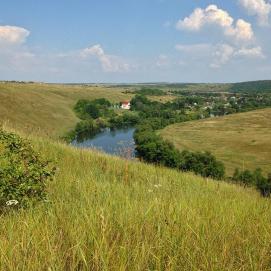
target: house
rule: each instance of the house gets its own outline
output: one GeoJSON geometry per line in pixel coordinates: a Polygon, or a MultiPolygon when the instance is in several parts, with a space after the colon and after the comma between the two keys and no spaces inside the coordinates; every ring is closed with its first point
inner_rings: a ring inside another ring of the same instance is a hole
{"type": "Polygon", "coordinates": [[[131,106],[130,102],[128,101],[125,101],[121,102],[121,108],[126,110],[130,110],[131,106]]]}

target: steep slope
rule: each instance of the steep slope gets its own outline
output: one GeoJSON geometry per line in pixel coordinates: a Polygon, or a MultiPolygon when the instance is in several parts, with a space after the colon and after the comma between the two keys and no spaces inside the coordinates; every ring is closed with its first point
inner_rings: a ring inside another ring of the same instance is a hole
{"type": "Polygon", "coordinates": [[[62,135],[70,129],[73,128],[78,120],[73,111],[72,108],[78,99],[85,98],[93,99],[102,97],[107,98],[113,102],[117,102],[129,98],[131,94],[122,94],[123,89],[115,88],[109,88],[102,86],[61,85],[51,84],[40,84],[36,83],[32,84],[6,83],[0,83],[0,118],[1,122],[9,122],[9,126],[13,126],[20,130],[36,134],[47,135],[56,138],[62,135]]]}
{"type": "Polygon", "coordinates": [[[135,162],[129,162],[116,158],[92,152],[79,150],[43,139],[32,138],[34,146],[44,155],[57,161],[59,170],[56,178],[48,187],[50,202],[43,203],[31,209],[21,211],[1,218],[0,229],[0,270],[164,270],[270,270],[270,254],[271,224],[270,201],[262,198],[255,191],[223,183],[204,179],[188,174],[135,162]]]}

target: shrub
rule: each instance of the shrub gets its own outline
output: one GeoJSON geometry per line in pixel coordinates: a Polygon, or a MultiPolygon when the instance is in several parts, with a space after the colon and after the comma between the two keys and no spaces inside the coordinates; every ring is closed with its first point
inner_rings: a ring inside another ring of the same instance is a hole
{"type": "Polygon", "coordinates": [[[254,186],[258,189],[262,196],[266,197],[270,197],[271,193],[271,173],[265,178],[262,173],[262,169],[258,168],[253,172],[249,171],[250,170],[239,171],[239,169],[236,169],[232,178],[233,181],[238,182],[244,185],[245,186],[254,186]]]}
{"type": "Polygon", "coordinates": [[[89,103],[89,104],[86,105],[85,110],[85,111],[91,118],[96,119],[100,116],[100,112],[96,105],[94,104],[89,103]]]}
{"type": "Polygon", "coordinates": [[[74,109],[77,114],[79,118],[84,120],[89,118],[96,119],[99,117],[109,115],[107,114],[112,115],[112,111],[111,113],[109,109],[111,105],[111,104],[107,99],[101,98],[102,99],[97,99],[90,101],[91,100],[82,99],[78,101],[74,107],[74,109]]]}
{"type": "Polygon", "coordinates": [[[163,140],[161,136],[156,134],[153,128],[150,123],[145,123],[138,126],[134,136],[136,147],[137,155],[142,158],[147,162],[155,163],[174,168],[177,168],[183,171],[191,171],[204,177],[211,177],[217,179],[222,179],[225,175],[225,168],[222,162],[216,160],[215,156],[208,152],[202,153],[196,153],[188,151],[179,152],[169,141],[163,140]]]}
{"type": "Polygon", "coordinates": [[[186,150],[181,153],[181,162],[179,166],[180,169],[184,171],[191,171],[204,177],[211,177],[217,179],[222,179],[225,175],[225,168],[222,162],[218,161],[217,160],[215,156],[208,152],[201,153],[199,152],[194,153],[186,150]]]}
{"type": "Polygon", "coordinates": [[[266,197],[270,197],[271,193],[271,173],[270,173],[267,178],[260,178],[257,183],[257,188],[260,192],[262,196],[266,197]]]}
{"type": "Polygon", "coordinates": [[[38,153],[34,151],[29,142],[12,133],[8,133],[0,129],[0,212],[12,207],[16,208],[25,207],[36,201],[43,200],[46,198],[46,181],[52,179],[55,173],[56,168],[51,166],[50,162],[40,157],[38,153]]]}

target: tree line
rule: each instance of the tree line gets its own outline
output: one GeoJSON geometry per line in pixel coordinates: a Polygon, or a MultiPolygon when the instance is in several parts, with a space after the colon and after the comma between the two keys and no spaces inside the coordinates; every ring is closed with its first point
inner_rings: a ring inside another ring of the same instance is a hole
{"type": "MultiPolygon", "coordinates": [[[[168,125],[177,122],[182,122],[200,118],[198,114],[193,114],[187,115],[184,110],[185,103],[189,103],[202,102],[194,97],[182,99],[178,99],[164,104],[154,101],[150,101],[146,96],[138,95],[131,100],[131,109],[139,113],[140,122],[136,127],[134,137],[136,145],[137,156],[147,162],[158,164],[183,171],[191,171],[198,175],[205,177],[209,177],[220,180],[228,178],[225,175],[225,168],[224,164],[216,159],[216,157],[209,152],[192,152],[187,150],[181,151],[175,148],[173,144],[163,138],[158,134],[158,130],[162,129],[168,125]]],[[[271,173],[266,177],[263,176],[261,169],[256,169],[253,173],[248,170],[241,171],[237,168],[234,175],[228,179],[234,182],[247,186],[255,186],[263,196],[268,197],[271,195],[271,173]]]]}

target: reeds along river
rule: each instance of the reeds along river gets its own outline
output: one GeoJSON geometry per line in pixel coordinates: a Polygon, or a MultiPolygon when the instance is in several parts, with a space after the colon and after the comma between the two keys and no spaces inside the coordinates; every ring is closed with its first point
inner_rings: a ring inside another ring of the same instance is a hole
{"type": "Polygon", "coordinates": [[[99,150],[109,154],[120,156],[129,159],[135,158],[135,143],[133,137],[134,132],[136,128],[131,128],[111,130],[109,128],[93,137],[85,139],[81,141],[75,140],[72,143],[73,146],[81,148],[90,148],[99,150]]]}

